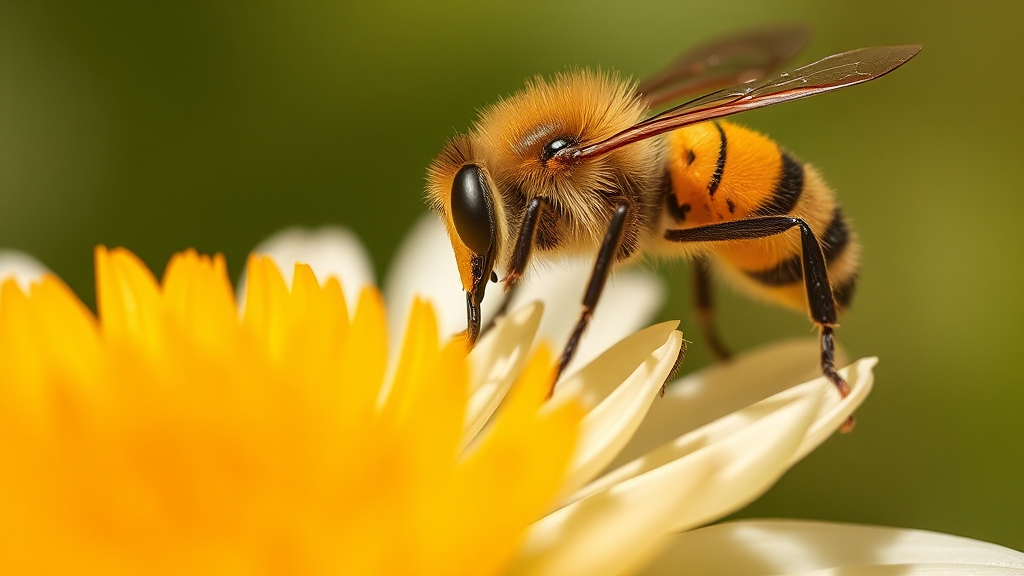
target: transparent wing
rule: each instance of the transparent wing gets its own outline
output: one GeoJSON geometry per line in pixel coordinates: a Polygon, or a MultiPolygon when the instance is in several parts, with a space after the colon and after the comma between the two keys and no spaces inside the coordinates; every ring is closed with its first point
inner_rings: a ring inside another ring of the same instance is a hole
{"type": "Polygon", "coordinates": [[[743,82],[760,79],[779,68],[799,52],[811,38],[811,28],[801,24],[779,24],[768,27],[760,27],[746,30],[711,40],[688,49],[661,71],[643,80],[638,87],[638,91],[649,105],[654,106],[696,92],[704,92],[743,82]]]}
{"type": "Polygon", "coordinates": [[[865,82],[885,75],[913,58],[921,49],[920,45],[865,48],[830,56],[790,72],[783,72],[763,80],[748,82],[714,92],[665,111],[597,143],[580,148],[564,150],[561,160],[571,162],[601,155],[633,142],[646,139],[688,125],[749,110],[806,97],[865,82]]]}

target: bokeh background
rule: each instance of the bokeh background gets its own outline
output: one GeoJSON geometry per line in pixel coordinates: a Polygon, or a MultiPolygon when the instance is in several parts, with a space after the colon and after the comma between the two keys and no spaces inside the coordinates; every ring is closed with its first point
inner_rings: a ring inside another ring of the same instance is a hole
{"type": "MultiPolygon", "coordinates": [[[[766,132],[820,168],[838,192],[865,245],[863,280],[855,305],[838,334],[851,355],[880,355],[876,390],[862,411],[856,433],[831,439],[740,516],[800,517],[907,526],[961,534],[1024,549],[1024,325],[1024,112],[1021,104],[1024,2],[737,2],[632,0],[625,2],[390,3],[97,3],[5,2],[0,5],[0,246],[25,250],[40,258],[92,303],[92,248],[98,244],[128,246],[159,272],[173,252],[189,246],[225,254],[236,276],[250,247],[285,225],[345,224],[366,240],[381,273],[407,229],[421,213],[424,168],[449,136],[469,125],[478,107],[518,88],[524,78],[577,66],[603,66],[639,76],[652,72],[693,41],[757,23],[794,20],[811,24],[817,34],[802,62],[861,46],[922,42],[926,48],[914,62],[885,79],[841,92],[746,114],[739,121],[766,132]]],[[[742,299],[723,289],[720,294],[722,333],[735,350],[809,331],[806,318],[742,299]]],[[[691,320],[689,272],[682,266],[658,266],[673,288],[662,317],[681,318],[695,341],[686,370],[711,362],[691,320]]]]}

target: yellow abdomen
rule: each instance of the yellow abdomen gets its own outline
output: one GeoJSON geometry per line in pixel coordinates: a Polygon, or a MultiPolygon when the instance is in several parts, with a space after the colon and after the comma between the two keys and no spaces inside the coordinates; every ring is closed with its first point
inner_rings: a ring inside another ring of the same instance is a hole
{"type": "MultiPolygon", "coordinates": [[[[833,194],[815,169],[801,162],[764,135],[729,122],[715,121],[697,124],[670,133],[667,137],[668,166],[671,183],[665,214],[670,227],[687,228],[752,217],[782,215],[799,217],[809,224],[821,243],[837,302],[843,307],[848,303],[856,281],[858,244],[833,194]]],[[[786,233],[762,239],[709,243],[705,247],[723,272],[748,292],[790,307],[806,310],[806,297],[802,279],[799,233],[794,229],[786,233]]]]}

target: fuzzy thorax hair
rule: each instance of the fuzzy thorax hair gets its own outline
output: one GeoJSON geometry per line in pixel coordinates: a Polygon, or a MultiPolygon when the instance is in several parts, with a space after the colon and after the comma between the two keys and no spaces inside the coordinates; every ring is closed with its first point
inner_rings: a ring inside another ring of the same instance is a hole
{"type": "Polygon", "coordinates": [[[528,81],[523,89],[482,110],[469,132],[452,139],[429,168],[427,192],[428,201],[447,221],[451,232],[450,198],[452,178],[462,165],[472,162],[484,167],[495,188],[501,246],[498,251],[504,254],[510,249],[509,241],[526,203],[536,196],[548,197],[558,214],[566,248],[572,251],[590,250],[600,242],[615,204],[625,201],[632,205],[637,216],[650,211],[650,195],[643,192],[657,186],[663,167],[661,138],[656,138],[631,144],[603,156],[570,165],[545,161],[542,152],[547,144],[564,138],[581,147],[601,141],[643,120],[648,112],[647,106],[637,97],[634,84],[614,73],[584,70],[573,70],[556,75],[551,81],[538,77],[528,81]]]}

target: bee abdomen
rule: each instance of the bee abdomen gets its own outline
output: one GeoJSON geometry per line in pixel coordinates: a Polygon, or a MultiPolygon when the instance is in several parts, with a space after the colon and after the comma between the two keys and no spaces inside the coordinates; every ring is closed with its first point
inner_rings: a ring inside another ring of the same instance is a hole
{"type": "MultiPolygon", "coordinates": [[[[859,247],[852,229],[841,208],[837,206],[833,209],[831,218],[824,230],[818,232],[818,237],[826,263],[835,301],[843,309],[850,304],[857,285],[859,266],[858,257],[859,247]]],[[[794,247],[793,252],[783,257],[772,266],[755,270],[740,268],[740,271],[770,298],[791,306],[799,308],[804,306],[803,300],[805,292],[803,281],[802,255],[798,247],[794,247]]]]}
{"type": "MultiPolygon", "coordinates": [[[[843,255],[851,239],[850,230],[840,207],[837,206],[825,232],[819,238],[826,263],[830,265],[843,255]]],[[[745,270],[746,274],[753,279],[768,286],[780,286],[799,282],[803,279],[802,268],[802,255],[797,253],[783,260],[771,268],[760,270],[745,270]]]]}
{"type": "MultiPolygon", "coordinates": [[[[668,180],[662,192],[664,220],[669,228],[687,228],[740,219],[788,215],[807,221],[821,243],[836,301],[841,307],[848,304],[856,286],[859,249],[854,232],[830,189],[813,166],[807,165],[766,136],[730,122],[722,121],[696,124],[672,133],[669,137],[668,180]]],[[[754,294],[796,309],[806,309],[806,289],[803,282],[802,252],[798,234],[793,231],[765,238],[715,243],[705,247],[741,287],[754,294]]]]}
{"type": "Polygon", "coordinates": [[[802,195],[804,187],[804,164],[793,157],[790,153],[780,149],[780,154],[782,163],[779,177],[775,184],[769,197],[749,214],[750,217],[781,215],[789,214],[794,208],[802,195]]]}

